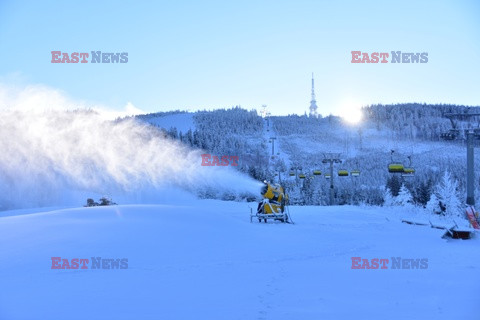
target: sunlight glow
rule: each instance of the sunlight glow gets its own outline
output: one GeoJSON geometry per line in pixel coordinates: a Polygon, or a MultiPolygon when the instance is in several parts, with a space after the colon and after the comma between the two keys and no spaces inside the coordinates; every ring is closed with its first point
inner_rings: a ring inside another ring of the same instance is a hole
{"type": "Polygon", "coordinates": [[[343,120],[350,124],[357,124],[362,121],[363,117],[362,111],[360,106],[354,103],[345,103],[341,109],[341,111],[340,115],[343,120]]]}

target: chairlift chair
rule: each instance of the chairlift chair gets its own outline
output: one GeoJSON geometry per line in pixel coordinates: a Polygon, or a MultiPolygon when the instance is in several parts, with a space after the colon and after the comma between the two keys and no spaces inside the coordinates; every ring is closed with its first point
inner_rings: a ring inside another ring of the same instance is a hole
{"type": "Polygon", "coordinates": [[[402,174],[403,177],[413,177],[415,170],[412,166],[411,156],[408,156],[409,162],[409,163],[408,167],[405,167],[402,174]]]}
{"type": "Polygon", "coordinates": [[[450,129],[448,132],[442,133],[440,137],[445,140],[453,140],[458,139],[456,138],[460,136],[460,130],[456,129],[450,129]]]}
{"type": "Polygon", "coordinates": [[[403,164],[399,162],[395,162],[393,159],[394,150],[391,150],[391,162],[388,166],[388,169],[389,173],[403,173],[404,171],[404,166],[403,164]]]}
{"type": "Polygon", "coordinates": [[[348,176],[349,174],[348,170],[344,169],[340,169],[338,172],[338,176],[341,177],[348,176]]]}

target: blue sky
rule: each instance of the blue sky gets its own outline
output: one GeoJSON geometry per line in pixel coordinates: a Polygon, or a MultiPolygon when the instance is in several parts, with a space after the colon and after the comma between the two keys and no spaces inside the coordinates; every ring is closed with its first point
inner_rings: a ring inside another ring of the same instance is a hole
{"type": "Polygon", "coordinates": [[[311,72],[315,73],[317,100],[320,114],[340,114],[360,105],[375,103],[417,102],[480,105],[480,2],[472,1],[160,1],[0,1],[0,82],[17,85],[40,84],[61,90],[71,98],[99,103],[120,109],[129,102],[141,109],[149,112],[176,109],[210,109],[240,105],[246,108],[259,108],[265,103],[273,114],[305,113],[309,105],[311,72]],[[429,61],[425,64],[354,64],[350,63],[352,49],[367,52],[428,52],[429,61]],[[128,52],[129,62],[125,64],[51,64],[51,53],[54,49],[64,52],[128,52]]]}

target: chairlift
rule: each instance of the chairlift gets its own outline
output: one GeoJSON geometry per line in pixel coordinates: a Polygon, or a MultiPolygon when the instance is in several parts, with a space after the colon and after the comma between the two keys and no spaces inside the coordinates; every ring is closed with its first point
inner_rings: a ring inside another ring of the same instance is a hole
{"type": "Polygon", "coordinates": [[[360,176],[360,171],[358,170],[352,170],[351,172],[351,176],[356,177],[360,176]]]}
{"type": "Polygon", "coordinates": [[[456,129],[450,129],[448,132],[442,133],[440,137],[445,140],[454,140],[458,137],[460,136],[460,130],[456,129]]]}
{"type": "Polygon", "coordinates": [[[321,171],[319,170],[314,170],[313,173],[313,175],[318,176],[316,175],[321,175],[321,171]]]}
{"type": "Polygon", "coordinates": [[[391,173],[403,173],[404,171],[404,166],[403,164],[399,162],[395,162],[393,159],[394,150],[391,150],[391,161],[392,161],[388,166],[388,171],[391,173]]]}
{"type": "Polygon", "coordinates": [[[291,171],[289,172],[289,176],[295,176],[295,172],[291,171]]]}
{"type": "Polygon", "coordinates": [[[408,156],[409,162],[409,166],[404,168],[402,175],[404,177],[413,177],[415,170],[412,166],[411,156],[408,156]]]}
{"type": "Polygon", "coordinates": [[[331,177],[331,176],[328,172],[326,175],[325,173],[325,178],[328,179],[332,178],[331,177]]]}
{"type": "Polygon", "coordinates": [[[349,174],[348,170],[342,169],[341,168],[338,172],[338,176],[341,177],[348,176],[349,174]]]}
{"type": "Polygon", "coordinates": [[[391,173],[402,173],[404,172],[404,168],[403,164],[399,163],[390,163],[388,167],[388,171],[391,173]]]}
{"type": "Polygon", "coordinates": [[[305,177],[305,174],[299,174],[299,178],[301,179],[305,179],[306,175],[305,177]]]}
{"type": "Polygon", "coordinates": [[[415,172],[416,171],[412,168],[405,168],[404,171],[404,173],[402,173],[402,177],[413,177],[415,172]]]}

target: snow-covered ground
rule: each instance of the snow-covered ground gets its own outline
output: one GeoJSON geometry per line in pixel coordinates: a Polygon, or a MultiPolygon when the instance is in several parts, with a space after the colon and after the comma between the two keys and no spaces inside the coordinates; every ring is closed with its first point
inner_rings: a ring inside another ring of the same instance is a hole
{"type": "Polygon", "coordinates": [[[178,131],[185,133],[189,130],[194,131],[195,129],[194,117],[194,113],[180,113],[176,114],[165,115],[158,117],[149,117],[146,121],[150,123],[158,126],[168,130],[173,127],[177,128],[178,131]]]}
{"type": "Polygon", "coordinates": [[[4,212],[0,220],[0,319],[53,319],[59,317],[74,319],[366,319],[477,319],[480,284],[480,242],[478,238],[470,240],[443,240],[441,230],[400,223],[401,213],[379,208],[341,207],[291,207],[292,217],[296,224],[249,223],[249,204],[208,200],[193,200],[183,205],[133,205],[87,208],[72,208],[36,213],[32,210],[21,212],[4,212]],[[99,257],[106,259],[128,259],[128,269],[91,269],[91,260],[87,269],[63,270],[51,269],[52,257],[88,259],[99,257]],[[352,257],[389,259],[388,269],[362,270],[352,269],[352,257]],[[392,269],[391,257],[406,259],[428,259],[428,269],[392,269]]]}

